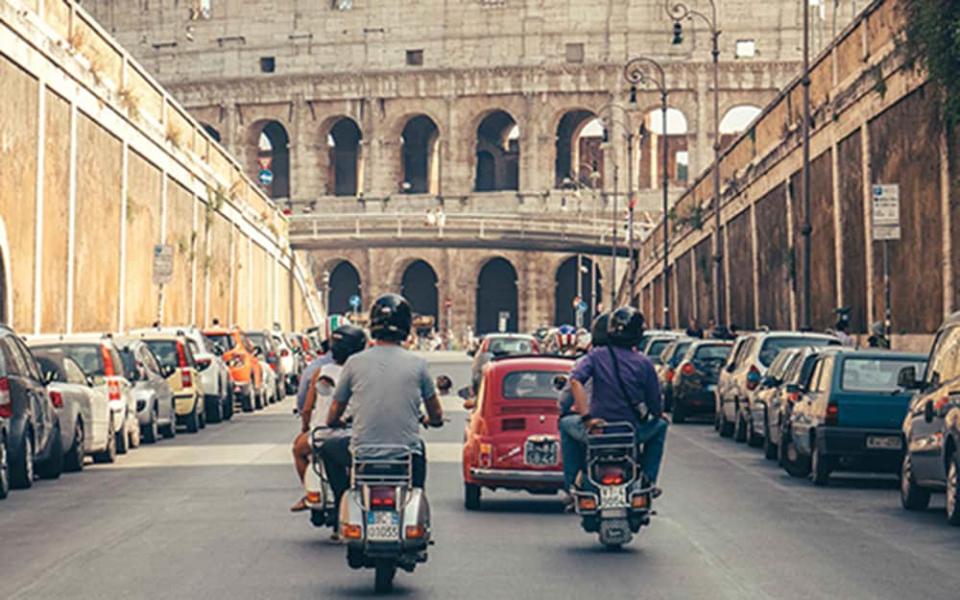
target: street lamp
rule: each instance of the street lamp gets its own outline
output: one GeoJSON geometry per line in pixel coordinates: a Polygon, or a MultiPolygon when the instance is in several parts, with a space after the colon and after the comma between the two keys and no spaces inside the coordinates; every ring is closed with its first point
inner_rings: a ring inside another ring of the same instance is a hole
{"type": "Polygon", "coordinates": [[[810,74],[810,35],[809,0],[803,0],[803,73],[802,77],[803,95],[803,119],[802,128],[803,150],[803,160],[802,173],[804,221],[801,231],[804,240],[803,255],[803,305],[801,330],[809,331],[812,326],[811,293],[810,279],[811,275],[811,243],[812,227],[810,217],[811,208],[810,141],[810,87],[811,83],[810,74]]]}
{"type": "MultiPolygon", "coordinates": [[[[669,153],[668,120],[668,91],[665,72],[661,64],[651,58],[640,57],[631,60],[624,66],[624,78],[631,84],[630,95],[631,102],[636,103],[636,93],[638,85],[651,84],[660,91],[664,143],[662,169],[662,177],[663,243],[663,325],[664,329],[670,329],[670,292],[669,279],[670,275],[669,256],[669,153]]],[[[631,296],[635,291],[631,288],[631,296]]]]}
{"type": "Polygon", "coordinates": [[[682,1],[671,4],[672,0],[665,0],[665,8],[669,17],[673,20],[673,45],[680,45],[683,41],[683,21],[699,18],[709,27],[711,34],[714,89],[713,88],[714,130],[714,156],[713,175],[715,226],[715,308],[716,312],[715,319],[717,328],[721,329],[725,325],[724,306],[723,254],[721,238],[721,225],[720,154],[721,149],[719,129],[720,118],[719,111],[719,39],[721,32],[719,28],[717,6],[715,0],[708,0],[711,7],[711,15],[691,8],[682,1]]]}
{"type": "MultiPolygon", "coordinates": [[[[628,249],[631,267],[630,280],[631,288],[630,295],[632,303],[633,290],[635,286],[636,272],[634,256],[634,215],[635,201],[634,197],[633,152],[634,135],[628,110],[616,103],[610,102],[598,109],[597,113],[601,115],[605,111],[615,108],[622,110],[624,115],[624,125],[627,132],[625,136],[627,142],[628,214],[628,249]]],[[[611,258],[612,262],[611,301],[611,310],[616,306],[617,286],[617,270],[618,236],[619,165],[614,152],[614,197],[612,221],[612,245],[611,258]]],[[[607,119],[603,118],[604,132],[603,141],[608,143],[607,119]]],[[[609,125],[613,126],[614,120],[611,116],[609,125]]]]}

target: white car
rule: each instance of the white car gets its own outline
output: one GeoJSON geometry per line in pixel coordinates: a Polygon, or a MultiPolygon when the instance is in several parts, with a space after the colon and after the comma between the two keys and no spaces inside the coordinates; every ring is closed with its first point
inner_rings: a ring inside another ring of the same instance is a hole
{"type": "Polygon", "coordinates": [[[274,331],[272,335],[275,344],[279,350],[280,370],[283,374],[284,379],[283,383],[286,394],[291,395],[296,393],[298,385],[300,369],[299,361],[298,357],[288,342],[282,332],[274,331]]]}
{"type": "Polygon", "coordinates": [[[278,402],[280,399],[277,392],[278,389],[277,374],[264,358],[260,357],[259,358],[263,375],[263,389],[264,387],[262,406],[266,407],[271,404],[278,402]]]}

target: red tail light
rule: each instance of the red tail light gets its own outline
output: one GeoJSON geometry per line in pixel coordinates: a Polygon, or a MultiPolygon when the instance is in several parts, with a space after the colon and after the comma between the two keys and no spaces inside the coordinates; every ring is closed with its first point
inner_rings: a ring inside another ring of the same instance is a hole
{"type": "Polygon", "coordinates": [[[674,370],[672,369],[668,369],[665,374],[665,379],[668,383],[672,382],[672,381],[674,377],[674,370]]]}
{"type": "Polygon", "coordinates": [[[395,488],[389,487],[370,487],[370,504],[372,509],[392,509],[396,507],[396,492],[395,488]]]}
{"type": "Polygon", "coordinates": [[[185,368],[181,370],[181,377],[182,387],[187,388],[192,387],[193,384],[192,379],[192,375],[188,369],[185,368]]]}
{"type": "Polygon", "coordinates": [[[12,418],[12,405],[11,401],[9,380],[5,377],[0,377],[0,418],[12,418]]]}
{"type": "Polygon", "coordinates": [[[101,344],[101,353],[104,366],[104,372],[105,376],[109,377],[117,375],[117,373],[114,367],[111,353],[106,345],[101,344]]]}
{"type": "Polygon", "coordinates": [[[277,356],[276,352],[272,351],[270,351],[267,355],[269,359],[275,359],[277,356]]]}
{"type": "Polygon", "coordinates": [[[55,408],[63,408],[63,398],[60,392],[54,391],[50,391],[49,395],[51,402],[55,408]]]}
{"type": "Polygon", "coordinates": [[[834,426],[838,425],[839,409],[838,405],[834,403],[830,403],[827,407],[826,413],[826,417],[825,421],[827,426],[834,426]]]}
{"type": "Polygon", "coordinates": [[[481,467],[492,467],[492,462],[493,448],[492,444],[486,443],[480,443],[478,460],[481,467]]]}
{"type": "Polygon", "coordinates": [[[601,484],[606,486],[621,485],[624,481],[624,474],[622,468],[618,467],[606,467],[601,469],[600,474],[600,478],[601,484]]]}
{"type": "Polygon", "coordinates": [[[280,356],[284,358],[289,356],[289,351],[285,349],[282,349],[280,353],[280,356]]]}
{"type": "Polygon", "coordinates": [[[761,375],[759,371],[755,366],[751,366],[749,372],[748,370],[746,385],[747,389],[751,391],[755,390],[759,386],[761,379],[761,375]]]}
{"type": "Polygon", "coordinates": [[[800,394],[798,393],[800,392],[790,392],[787,397],[788,402],[792,403],[796,403],[799,399],[800,394]]]}
{"type": "Polygon", "coordinates": [[[115,380],[108,382],[108,400],[113,401],[117,401],[121,400],[121,390],[119,382],[115,380]]]}
{"type": "Polygon", "coordinates": [[[182,368],[188,367],[185,349],[183,343],[177,340],[177,348],[178,366],[182,368]]]}
{"type": "Polygon", "coordinates": [[[695,370],[694,366],[690,363],[685,363],[681,368],[681,373],[686,376],[691,376],[695,374],[695,370]]]}

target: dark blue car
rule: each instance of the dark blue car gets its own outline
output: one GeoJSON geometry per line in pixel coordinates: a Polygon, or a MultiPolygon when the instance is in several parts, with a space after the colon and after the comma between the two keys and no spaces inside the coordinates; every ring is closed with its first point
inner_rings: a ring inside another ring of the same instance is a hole
{"type": "Polygon", "coordinates": [[[821,351],[808,377],[799,386],[799,392],[783,432],[784,467],[792,476],[809,476],[815,485],[826,485],[832,472],[839,470],[898,473],[904,447],[901,427],[911,400],[911,391],[901,388],[898,381],[900,371],[910,366],[923,373],[927,358],[923,355],[880,351],[858,351],[851,349],[830,349],[821,351]]]}

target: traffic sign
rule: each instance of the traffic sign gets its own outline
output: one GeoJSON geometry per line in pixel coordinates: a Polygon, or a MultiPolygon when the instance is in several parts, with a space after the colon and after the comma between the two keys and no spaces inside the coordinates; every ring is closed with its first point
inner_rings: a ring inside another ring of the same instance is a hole
{"type": "Polygon", "coordinates": [[[274,176],[271,170],[265,169],[261,169],[258,174],[258,179],[261,185],[265,186],[269,185],[273,182],[274,176]]]}
{"type": "Polygon", "coordinates": [[[588,306],[586,302],[582,300],[581,299],[576,308],[579,313],[586,313],[588,308],[588,306]]]}
{"type": "Polygon", "coordinates": [[[174,266],[174,249],[172,245],[166,244],[158,244],[154,246],[153,259],[153,283],[157,285],[163,285],[169,283],[172,278],[174,266]]]}
{"type": "Polygon", "coordinates": [[[360,307],[361,303],[361,299],[359,295],[352,295],[349,299],[349,303],[352,308],[356,310],[360,307]]]}
{"type": "Polygon", "coordinates": [[[901,240],[900,207],[900,194],[899,185],[873,185],[872,190],[872,231],[873,239],[877,241],[894,240],[901,240]]]}

